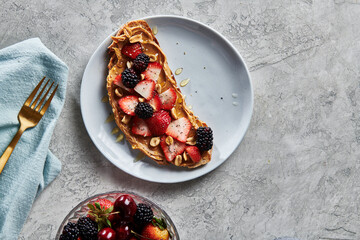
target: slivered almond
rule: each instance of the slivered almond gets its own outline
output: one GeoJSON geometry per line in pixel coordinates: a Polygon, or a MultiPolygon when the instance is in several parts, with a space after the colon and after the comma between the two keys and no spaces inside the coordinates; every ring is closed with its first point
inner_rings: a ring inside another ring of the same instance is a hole
{"type": "Polygon", "coordinates": [[[130,43],[141,42],[143,41],[141,35],[139,34],[136,35],[129,38],[130,43]]]}
{"type": "Polygon", "coordinates": [[[131,116],[129,115],[124,115],[124,116],[121,121],[122,123],[127,124],[128,124],[131,119],[131,116]]]}
{"type": "Polygon", "coordinates": [[[122,97],[123,96],[123,92],[122,92],[121,88],[116,88],[115,91],[115,95],[119,97],[122,97]]]}
{"type": "Polygon", "coordinates": [[[183,155],[183,160],[186,161],[188,160],[188,157],[186,152],[184,152],[183,155]]]}
{"type": "Polygon", "coordinates": [[[128,28],[124,28],[124,33],[127,38],[130,38],[132,34],[132,31],[128,28]]]}
{"type": "Polygon", "coordinates": [[[160,137],[153,137],[150,141],[150,146],[155,147],[159,145],[160,141],[160,137]]]}
{"type": "Polygon", "coordinates": [[[161,93],[162,88],[160,84],[156,84],[155,86],[155,90],[159,93],[161,93]]]}
{"type": "Polygon", "coordinates": [[[138,98],[139,102],[145,102],[145,99],[143,98],[138,98]]]}
{"type": "Polygon", "coordinates": [[[171,115],[174,119],[178,119],[177,112],[176,114],[176,109],[173,107],[171,110],[171,115]]]}
{"type": "Polygon", "coordinates": [[[157,58],[157,54],[153,55],[155,54],[150,54],[148,55],[150,59],[148,60],[151,62],[156,62],[158,57],[157,58]]]}
{"type": "Polygon", "coordinates": [[[174,142],[173,138],[170,136],[168,136],[165,140],[165,141],[168,146],[173,144],[174,142]]]}
{"type": "Polygon", "coordinates": [[[129,61],[126,62],[128,63],[126,63],[128,68],[131,68],[133,66],[133,62],[129,61]]]}
{"type": "Polygon", "coordinates": [[[181,155],[177,155],[175,158],[174,164],[177,166],[181,166],[180,165],[182,162],[182,156],[181,155]]]}
{"type": "Polygon", "coordinates": [[[189,137],[188,139],[187,137],[186,144],[191,145],[195,145],[196,143],[195,138],[193,137],[189,137]]]}
{"type": "Polygon", "coordinates": [[[140,74],[141,78],[141,80],[144,80],[145,79],[145,75],[144,74],[140,74]]]}

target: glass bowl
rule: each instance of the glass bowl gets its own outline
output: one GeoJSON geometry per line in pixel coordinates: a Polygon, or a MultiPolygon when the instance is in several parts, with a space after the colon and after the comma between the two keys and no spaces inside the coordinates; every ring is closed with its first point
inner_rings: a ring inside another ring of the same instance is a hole
{"type": "Polygon", "coordinates": [[[155,217],[164,219],[167,225],[167,229],[172,237],[171,240],[179,240],[180,238],[178,234],[177,230],[173,222],[167,213],[159,206],[153,202],[144,197],[140,196],[137,194],[130,192],[113,191],[113,192],[102,193],[90,197],[81,202],[75,207],[69,213],[62,222],[57,232],[55,240],[59,240],[64,227],[68,222],[72,222],[76,223],[79,218],[86,215],[89,210],[87,204],[92,204],[100,199],[105,198],[113,202],[121,195],[126,194],[131,196],[137,204],[142,203],[149,205],[152,209],[155,217]]]}

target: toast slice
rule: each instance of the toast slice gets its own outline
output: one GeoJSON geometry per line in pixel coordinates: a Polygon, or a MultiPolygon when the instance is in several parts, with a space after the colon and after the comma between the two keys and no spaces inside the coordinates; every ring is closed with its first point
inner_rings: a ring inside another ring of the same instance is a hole
{"type": "Polygon", "coordinates": [[[108,65],[107,88],[109,99],[115,119],[116,124],[125,135],[127,140],[131,145],[133,149],[139,149],[156,162],[163,165],[168,164],[190,168],[195,168],[205,164],[211,160],[212,148],[212,130],[187,107],[184,98],[168,65],[166,57],[148,24],[143,20],[135,20],[127,23],[119,29],[116,35],[112,37],[113,41],[109,47],[110,60],[108,65]],[[200,139],[200,130],[202,134],[200,139]]]}

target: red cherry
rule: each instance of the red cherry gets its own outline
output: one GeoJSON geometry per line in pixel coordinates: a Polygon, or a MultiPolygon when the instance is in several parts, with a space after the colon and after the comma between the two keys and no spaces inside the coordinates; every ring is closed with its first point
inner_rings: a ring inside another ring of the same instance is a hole
{"type": "Polygon", "coordinates": [[[115,214],[110,214],[108,217],[108,219],[113,225],[116,224],[116,223],[121,221],[121,216],[117,213],[115,214]]]}
{"type": "Polygon", "coordinates": [[[136,203],[135,202],[131,196],[127,195],[122,195],[116,199],[114,203],[114,211],[120,211],[121,216],[126,217],[131,217],[135,214],[137,207],[136,203]]]}
{"type": "Polygon", "coordinates": [[[98,232],[98,240],[116,240],[117,238],[116,239],[116,234],[115,230],[114,230],[111,228],[104,228],[98,232]]]}
{"type": "Polygon", "coordinates": [[[115,229],[117,237],[117,240],[128,240],[130,238],[131,234],[131,229],[129,225],[122,225],[120,226],[115,229]]]}

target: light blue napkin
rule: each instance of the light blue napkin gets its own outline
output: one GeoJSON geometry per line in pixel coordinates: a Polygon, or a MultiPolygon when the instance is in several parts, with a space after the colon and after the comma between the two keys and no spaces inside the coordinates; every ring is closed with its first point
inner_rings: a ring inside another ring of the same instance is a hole
{"type": "Polygon", "coordinates": [[[24,132],[0,176],[0,239],[12,240],[17,238],[25,222],[34,200],[38,195],[59,173],[61,169],[61,163],[48,149],[53,130],[64,103],[68,68],[60,59],[44,46],[38,38],[33,38],[0,50],[0,157],[18,130],[19,125],[17,115],[23,104],[39,81],[45,76],[55,81],[59,86],[49,108],[37,126],[24,132]]]}

